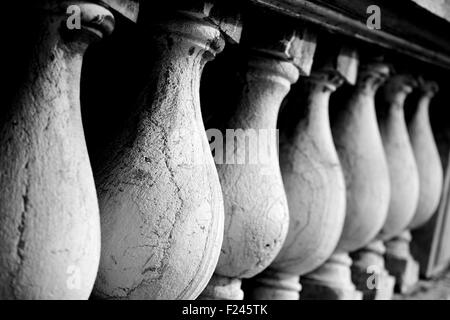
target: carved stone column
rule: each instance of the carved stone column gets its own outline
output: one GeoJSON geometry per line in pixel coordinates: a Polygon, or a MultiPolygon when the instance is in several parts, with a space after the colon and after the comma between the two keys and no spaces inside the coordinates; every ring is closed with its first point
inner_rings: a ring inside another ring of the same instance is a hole
{"type": "Polygon", "coordinates": [[[267,267],[273,260],[281,249],[288,230],[289,218],[287,202],[280,171],[276,141],[276,127],[279,108],[292,83],[296,82],[300,74],[309,73],[315,48],[315,39],[305,30],[297,32],[293,28],[282,26],[279,20],[269,26],[266,21],[256,25],[248,24],[243,34],[243,61],[240,76],[242,90],[236,110],[230,119],[225,120],[223,129],[234,130],[234,136],[226,136],[226,162],[217,166],[223,190],[225,205],[225,234],[220,259],[213,278],[201,297],[205,299],[242,299],[241,279],[253,277],[267,267]],[[256,150],[265,155],[255,161],[251,160],[256,150]],[[245,161],[237,163],[240,154],[246,156],[245,161]],[[248,137],[250,144],[245,144],[248,137]],[[236,138],[238,145],[233,145],[236,138]]]}
{"type": "Polygon", "coordinates": [[[390,188],[388,170],[375,113],[375,94],[378,88],[385,80],[389,73],[389,69],[385,64],[378,62],[364,63],[360,68],[356,85],[348,102],[337,110],[337,114],[332,121],[332,131],[335,143],[344,173],[347,193],[347,206],[344,227],[338,246],[334,253],[321,267],[302,278],[303,291],[301,299],[362,299],[362,294],[356,290],[352,282],[350,269],[352,261],[348,254],[365,246],[380,232],[386,217],[389,201],[390,188]]]}
{"type": "Polygon", "coordinates": [[[31,20],[27,20],[33,28],[30,32],[34,37],[28,65],[28,73],[23,80],[12,105],[7,107],[0,129],[0,299],[87,299],[94,285],[100,254],[100,225],[96,192],[82,127],[79,97],[80,76],[84,52],[91,42],[111,33],[114,27],[114,16],[102,6],[84,1],[39,1],[32,4],[23,4],[31,20]],[[67,22],[69,15],[65,14],[70,5],[76,5],[79,10],[80,28],[69,30],[67,22]]]}
{"type": "Polygon", "coordinates": [[[438,85],[434,82],[429,82],[419,78],[419,86],[417,90],[420,95],[414,106],[415,108],[412,113],[412,117],[408,120],[408,130],[418,170],[420,184],[418,205],[413,219],[408,227],[413,230],[421,227],[430,219],[437,209],[441,196],[443,184],[443,170],[441,161],[431,127],[429,116],[429,107],[432,99],[438,90],[438,85]]]}
{"type": "Polygon", "coordinates": [[[389,271],[396,279],[396,287],[406,289],[406,282],[414,282],[418,280],[406,276],[404,267],[411,266],[410,272],[418,267],[410,263],[406,266],[403,262],[406,257],[410,260],[409,244],[411,237],[407,228],[413,217],[417,207],[419,192],[419,178],[416,164],[406,125],[404,110],[404,105],[407,95],[411,93],[416,83],[410,76],[396,75],[390,79],[381,92],[380,100],[377,106],[379,124],[389,168],[389,172],[391,184],[391,197],[387,219],[379,237],[386,241],[386,266],[389,271]]]}
{"type": "Polygon", "coordinates": [[[219,29],[210,21],[211,5],[196,1],[196,5],[187,4],[178,11],[176,8],[153,15],[150,3],[147,11],[141,13],[141,27],[151,35],[151,47],[156,51],[148,85],[141,94],[137,108],[120,138],[114,143],[96,174],[102,225],[102,253],[99,272],[94,292],[96,297],[114,299],[194,299],[202,292],[212,275],[218,260],[223,236],[223,200],[219,180],[209,147],[201,115],[199,93],[200,79],[204,65],[223,49],[225,42],[219,29]]]}
{"type": "Polygon", "coordinates": [[[314,58],[313,70],[310,76],[302,79],[292,90],[287,105],[280,115],[279,126],[281,132],[280,139],[280,161],[283,180],[287,195],[290,215],[290,228],[283,248],[271,266],[253,280],[253,290],[249,294],[252,299],[285,299],[299,300],[299,277],[319,267],[329,258],[335,249],[341,235],[345,217],[345,183],[342,170],[334,144],[331,132],[328,109],[330,96],[344,81],[355,84],[356,80],[358,62],[355,52],[347,48],[329,45],[324,38],[319,40],[319,45],[314,58]]]}

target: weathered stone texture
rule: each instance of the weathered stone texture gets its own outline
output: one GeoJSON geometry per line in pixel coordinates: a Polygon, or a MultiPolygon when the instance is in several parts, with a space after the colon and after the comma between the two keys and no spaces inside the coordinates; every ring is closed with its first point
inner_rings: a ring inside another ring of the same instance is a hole
{"type": "Polygon", "coordinates": [[[33,50],[30,55],[28,74],[17,94],[0,128],[0,299],[87,299],[94,285],[100,254],[100,226],[95,186],[87,152],[81,120],[79,96],[80,76],[84,52],[90,42],[112,32],[114,19],[110,12],[100,6],[83,2],[76,2],[82,13],[82,30],[66,30],[66,7],[75,2],[67,1],[63,2],[47,1],[45,7],[33,13],[36,29],[33,50]]]}
{"type": "Polygon", "coordinates": [[[99,273],[94,292],[98,297],[120,299],[194,299],[201,293],[213,273],[220,251],[223,234],[223,203],[220,185],[211,154],[201,116],[199,93],[200,78],[204,64],[223,49],[224,41],[218,29],[193,13],[185,12],[157,25],[153,43],[158,53],[148,84],[140,96],[136,113],[132,116],[122,135],[112,146],[104,163],[96,173],[96,183],[98,188],[102,227],[102,253],[99,273]]]}

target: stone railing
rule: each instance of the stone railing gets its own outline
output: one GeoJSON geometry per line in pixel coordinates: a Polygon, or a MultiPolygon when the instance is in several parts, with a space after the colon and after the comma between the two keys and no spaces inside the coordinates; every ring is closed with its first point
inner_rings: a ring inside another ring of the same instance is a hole
{"type": "Polygon", "coordinates": [[[11,10],[23,12],[24,28],[6,39],[18,48],[5,72],[10,81],[0,119],[0,299],[300,299],[391,299],[394,289],[404,294],[417,283],[424,253],[412,257],[426,245],[410,236],[420,231],[432,238],[447,220],[448,186],[443,189],[444,174],[441,158],[449,149],[436,144],[431,123],[440,113],[428,110],[441,85],[441,101],[447,102],[444,80],[450,68],[450,45],[442,31],[449,23],[409,1],[399,1],[407,7],[391,4],[347,1],[261,0],[238,1],[168,0],[163,7],[132,0],[75,1],[39,0],[28,6],[9,5],[11,10]]]}

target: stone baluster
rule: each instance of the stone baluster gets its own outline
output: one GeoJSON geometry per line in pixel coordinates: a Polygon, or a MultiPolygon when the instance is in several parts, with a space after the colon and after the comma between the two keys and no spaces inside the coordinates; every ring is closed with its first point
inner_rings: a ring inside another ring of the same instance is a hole
{"type": "Polygon", "coordinates": [[[149,74],[148,84],[140,96],[137,108],[123,132],[107,153],[103,163],[95,173],[99,196],[102,230],[102,252],[99,272],[94,291],[95,297],[113,299],[194,299],[202,292],[212,275],[218,260],[223,236],[223,201],[220,184],[209,146],[201,115],[199,91],[201,74],[205,64],[224,48],[224,37],[212,18],[214,6],[202,1],[186,1],[167,10],[155,11],[150,2],[147,7],[142,6],[140,14],[140,26],[151,40],[151,46],[154,50],[154,62],[149,74]]]}
{"type": "Polygon", "coordinates": [[[329,119],[329,96],[345,81],[354,84],[356,81],[358,62],[355,51],[334,45],[329,45],[326,38],[320,38],[314,61],[311,76],[302,78],[292,90],[288,98],[288,104],[281,113],[278,124],[280,129],[280,160],[282,175],[288,201],[290,217],[290,226],[287,238],[281,251],[271,266],[252,280],[252,290],[249,295],[252,299],[284,299],[299,300],[299,277],[318,268],[331,256],[340,238],[345,218],[345,183],[342,170],[334,144],[329,119]]]}
{"type": "Polygon", "coordinates": [[[378,88],[385,80],[389,73],[389,68],[382,62],[374,61],[364,63],[360,68],[357,82],[347,103],[339,107],[335,116],[332,120],[332,131],[335,143],[344,173],[347,193],[346,202],[347,206],[344,227],[339,243],[333,255],[322,266],[302,278],[303,291],[301,297],[305,299],[362,299],[362,294],[355,287],[352,282],[350,269],[352,261],[348,254],[365,246],[380,232],[386,218],[389,201],[390,190],[388,170],[375,113],[375,94],[378,88]]]}
{"type": "Polygon", "coordinates": [[[112,33],[114,26],[114,17],[105,7],[85,1],[56,1],[48,0],[23,5],[33,36],[27,74],[23,79],[11,106],[7,107],[0,128],[0,299],[88,299],[94,284],[100,256],[100,226],[97,197],[81,121],[79,94],[80,77],[84,53],[90,43],[112,33]],[[76,4],[80,23],[79,28],[69,28],[67,8],[76,4]]]}
{"type": "Polygon", "coordinates": [[[379,125],[389,169],[389,173],[391,184],[391,195],[387,219],[381,233],[368,246],[356,252],[352,256],[354,263],[352,268],[354,281],[358,289],[362,291],[365,299],[390,300],[393,295],[395,279],[386,271],[384,257],[386,250],[382,240],[389,239],[400,233],[411,219],[417,204],[418,188],[418,174],[407,131],[404,114],[404,103],[407,96],[412,90],[415,83],[411,77],[402,75],[396,75],[389,80],[380,92],[380,99],[377,99],[377,109],[379,125]]]}
{"type": "MultiPolygon", "coordinates": [[[[396,280],[395,286],[403,291],[407,289],[407,281],[415,282],[419,279],[405,278],[404,265],[398,261],[408,258],[412,262],[409,247],[411,237],[407,228],[413,218],[417,207],[419,194],[419,175],[406,125],[404,110],[404,105],[406,98],[413,90],[417,82],[409,76],[397,75],[390,79],[383,89],[377,107],[379,124],[388,163],[391,186],[391,196],[387,219],[379,237],[384,240],[386,245],[386,267],[390,274],[394,276],[396,280]]],[[[418,266],[408,263],[408,270],[414,274],[418,266]]]]}
{"type": "Polygon", "coordinates": [[[388,240],[393,238],[406,229],[413,217],[417,207],[419,191],[419,182],[417,166],[415,160],[406,125],[404,110],[404,103],[408,95],[412,92],[415,85],[415,80],[408,76],[400,75],[395,75],[387,82],[380,93],[380,99],[377,105],[377,113],[379,125],[386,156],[388,163],[391,186],[391,195],[387,219],[381,233],[381,237],[388,240]]]}
{"type": "Polygon", "coordinates": [[[292,84],[297,81],[300,73],[305,74],[309,73],[315,48],[315,38],[306,30],[297,31],[276,19],[270,24],[268,19],[244,24],[242,48],[243,63],[240,72],[241,89],[238,105],[233,115],[224,121],[224,133],[227,128],[226,144],[226,156],[222,164],[216,163],[223,190],[225,206],[225,232],[221,255],[214,275],[206,290],[202,294],[202,299],[242,299],[241,279],[251,278],[266,268],[274,259],[280,250],[287,234],[289,222],[288,207],[280,170],[276,141],[276,127],[279,109],[292,84]],[[258,153],[258,158],[251,160],[258,153]],[[248,137],[249,144],[245,145],[248,137]]]}
{"type": "Polygon", "coordinates": [[[419,78],[419,86],[418,90],[420,97],[415,102],[414,109],[412,115],[408,122],[408,129],[410,138],[418,169],[420,185],[419,190],[419,199],[417,208],[413,219],[409,225],[410,230],[417,229],[424,225],[430,219],[437,209],[441,196],[443,184],[443,170],[441,161],[431,127],[429,116],[429,107],[432,99],[438,90],[438,85],[434,82],[425,81],[419,78]]]}
{"type": "MultiPolygon", "coordinates": [[[[431,101],[439,89],[437,83],[419,78],[419,85],[410,105],[411,109],[407,117],[408,129],[419,173],[420,188],[419,189],[419,202],[413,219],[409,226],[412,233],[411,251],[414,258],[418,260],[420,270],[415,269],[414,273],[418,271],[423,274],[427,273],[425,262],[431,254],[428,246],[423,244],[423,239],[430,237],[433,229],[428,228],[428,222],[438,210],[444,187],[444,173],[441,160],[431,126],[430,122],[429,111],[431,101]]],[[[419,275],[415,274],[412,279],[417,279],[419,275]]],[[[438,229],[440,223],[437,221],[438,229]]]]}

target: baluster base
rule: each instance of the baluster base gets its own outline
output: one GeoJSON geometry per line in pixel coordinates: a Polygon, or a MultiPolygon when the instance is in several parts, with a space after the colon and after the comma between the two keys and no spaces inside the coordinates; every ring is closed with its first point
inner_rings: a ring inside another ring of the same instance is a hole
{"type": "Polygon", "coordinates": [[[394,277],[390,275],[386,270],[384,270],[378,273],[369,273],[365,270],[357,267],[352,268],[352,279],[356,286],[358,290],[362,292],[363,300],[392,300],[394,292],[394,288],[396,281],[394,277]]]}
{"type": "Polygon", "coordinates": [[[417,284],[419,280],[419,264],[411,257],[405,259],[391,256],[386,256],[386,264],[390,274],[395,278],[395,292],[402,294],[410,292],[417,284]]]}
{"type": "Polygon", "coordinates": [[[390,274],[394,277],[396,282],[395,287],[395,292],[403,294],[411,291],[417,284],[419,280],[419,265],[412,256],[409,249],[409,245],[411,238],[409,231],[385,243],[387,249],[385,257],[386,268],[390,274]]]}
{"type": "Polygon", "coordinates": [[[395,282],[395,278],[389,275],[385,267],[384,255],[386,251],[385,247],[382,241],[378,240],[371,243],[366,247],[352,254],[353,264],[351,268],[352,272],[352,281],[363,294],[363,300],[391,300],[393,297],[395,282]]]}
{"type": "Polygon", "coordinates": [[[363,296],[362,292],[358,291],[352,282],[351,277],[351,272],[350,267],[352,262],[347,253],[335,253],[326,263],[313,272],[301,278],[302,291],[301,293],[300,300],[362,300],[363,296]]]}
{"type": "Polygon", "coordinates": [[[300,281],[300,277],[295,275],[280,272],[270,269],[266,269],[265,271],[253,278],[247,281],[246,285],[245,298],[247,300],[299,300],[301,288],[300,281]]]}
{"type": "Polygon", "coordinates": [[[242,280],[235,278],[230,278],[214,274],[207,286],[202,293],[198,298],[198,300],[243,300],[244,296],[244,293],[241,288],[242,280]]]}

